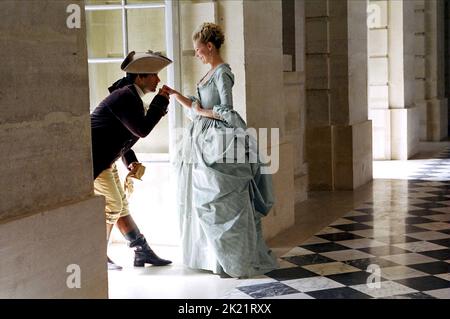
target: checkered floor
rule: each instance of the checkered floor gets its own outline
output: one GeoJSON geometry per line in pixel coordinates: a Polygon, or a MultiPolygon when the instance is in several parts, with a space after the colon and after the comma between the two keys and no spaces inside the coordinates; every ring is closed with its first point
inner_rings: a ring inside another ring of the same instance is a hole
{"type": "Polygon", "coordinates": [[[365,203],[347,214],[280,258],[281,268],[271,272],[256,280],[244,280],[242,284],[228,294],[225,298],[283,298],[308,299],[341,298],[450,298],[450,148],[432,158],[406,180],[396,180],[388,181],[381,187],[374,190],[372,201],[365,203]]]}

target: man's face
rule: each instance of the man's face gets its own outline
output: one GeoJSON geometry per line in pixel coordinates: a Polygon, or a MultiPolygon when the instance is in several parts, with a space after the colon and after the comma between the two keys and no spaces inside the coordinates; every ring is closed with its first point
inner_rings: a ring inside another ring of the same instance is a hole
{"type": "Polygon", "coordinates": [[[144,93],[153,92],[155,92],[159,82],[160,82],[160,80],[157,74],[150,74],[144,77],[139,77],[140,82],[141,82],[139,86],[143,89],[144,93]]]}

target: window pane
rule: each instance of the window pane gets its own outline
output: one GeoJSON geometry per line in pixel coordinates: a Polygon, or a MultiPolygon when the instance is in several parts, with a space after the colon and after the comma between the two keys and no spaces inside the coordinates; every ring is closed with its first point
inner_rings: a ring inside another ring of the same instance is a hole
{"type": "Polygon", "coordinates": [[[96,64],[89,63],[89,77],[90,99],[90,107],[91,111],[107,96],[109,95],[108,87],[117,80],[123,77],[125,74],[120,68],[120,63],[94,63],[96,64]]]}
{"type": "Polygon", "coordinates": [[[89,5],[109,5],[107,4],[119,5],[121,4],[121,0],[86,0],[86,4],[89,5]]]}
{"type": "Polygon", "coordinates": [[[159,51],[165,53],[166,49],[165,38],[165,12],[164,8],[154,8],[150,9],[133,9],[127,10],[128,22],[128,45],[129,51],[143,52],[148,50],[159,51]]]}
{"type": "MultiPolygon", "coordinates": [[[[143,138],[139,140],[133,148],[135,152],[142,153],[169,153],[169,124],[168,122],[169,116],[166,115],[161,119],[151,132],[147,138],[143,138]]],[[[155,93],[149,93],[145,95],[144,100],[149,104],[162,86],[167,83],[167,67],[160,72],[159,71],[158,75],[161,81],[158,86],[155,93]]]]}
{"type": "MultiPolygon", "coordinates": [[[[165,12],[164,8],[152,8],[148,9],[127,9],[128,31],[128,45],[129,51],[143,52],[148,50],[159,51],[166,55],[165,28],[165,12]]],[[[149,153],[168,153],[169,141],[169,133],[168,116],[164,116],[150,134],[150,138],[141,139],[133,148],[136,152],[149,153]]],[[[158,74],[161,80],[159,87],[167,83],[167,67],[158,74]]],[[[143,100],[150,102],[157,92],[147,94],[143,100]]],[[[140,2],[162,2],[160,1],[128,1],[128,4],[140,2]]]]}
{"type": "Polygon", "coordinates": [[[163,4],[166,2],[163,0],[127,0],[127,4],[163,4]]]}
{"type": "Polygon", "coordinates": [[[91,58],[123,58],[123,47],[122,24],[122,17],[121,10],[107,10],[103,11],[86,11],[87,27],[87,35],[88,57],[91,58]]]}

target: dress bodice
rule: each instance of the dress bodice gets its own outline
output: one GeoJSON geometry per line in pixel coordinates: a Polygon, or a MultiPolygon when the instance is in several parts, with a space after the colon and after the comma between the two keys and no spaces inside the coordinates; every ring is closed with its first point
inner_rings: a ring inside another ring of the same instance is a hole
{"type": "Polygon", "coordinates": [[[213,109],[215,106],[220,107],[226,107],[230,109],[234,108],[233,107],[232,94],[232,88],[234,84],[234,76],[229,65],[225,63],[217,66],[212,75],[203,83],[197,85],[197,93],[201,104],[204,109],[213,109]]]}

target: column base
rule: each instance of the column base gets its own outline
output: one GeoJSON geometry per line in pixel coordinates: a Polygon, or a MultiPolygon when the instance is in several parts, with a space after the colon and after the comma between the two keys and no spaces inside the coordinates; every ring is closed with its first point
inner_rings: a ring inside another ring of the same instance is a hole
{"type": "Polygon", "coordinates": [[[372,180],[372,121],[365,121],[347,126],[331,126],[311,128],[307,129],[307,154],[309,169],[309,185],[311,190],[352,190],[372,180]]]}
{"type": "Polygon", "coordinates": [[[347,126],[333,126],[334,162],[333,168],[334,170],[334,190],[353,190],[363,185],[372,180],[373,173],[372,168],[372,121],[366,121],[347,126]]]}
{"type": "Polygon", "coordinates": [[[295,209],[294,205],[295,201],[294,176],[294,153],[293,146],[290,142],[271,147],[271,155],[278,147],[279,151],[279,168],[277,172],[272,175],[275,200],[275,204],[274,206],[267,216],[262,219],[264,239],[268,240],[274,237],[283,231],[294,225],[295,221],[295,209]]]}
{"type": "Polygon", "coordinates": [[[0,280],[0,298],[44,298],[108,298],[108,288],[106,262],[106,237],[104,209],[104,199],[100,196],[91,198],[25,217],[0,224],[0,244],[2,255],[0,262],[1,275],[0,280]],[[80,275],[79,287],[72,285],[77,283],[76,272],[80,275]]]}
{"type": "Polygon", "coordinates": [[[389,110],[391,118],[391,160],[406,160],[410,158],[418,152],[418,149],[420,137],[420,106],[416,106],[411,108],[397,109],[391,109],[389,110]]]}
{"type": "Polygon", "coordinates": [[[420,125],[421,114],[425,108],[424,104],[418,105],[412,108],[394,109],[374,109],[370,110],[370,117],[373,122],[373,160],[406,160],[418,152],[419,137],[423,129],[420,125]]]}
{"type": "Polygon", "coordinates": [[[425,116],[422,124],[425,128],[424,129],[424,134],[420,136],[422,141],[441,141],[445,139],[448,135],[448,101],[445,97],[444,99],[435,99],[426,101],[426,107],[425,116]]]}

